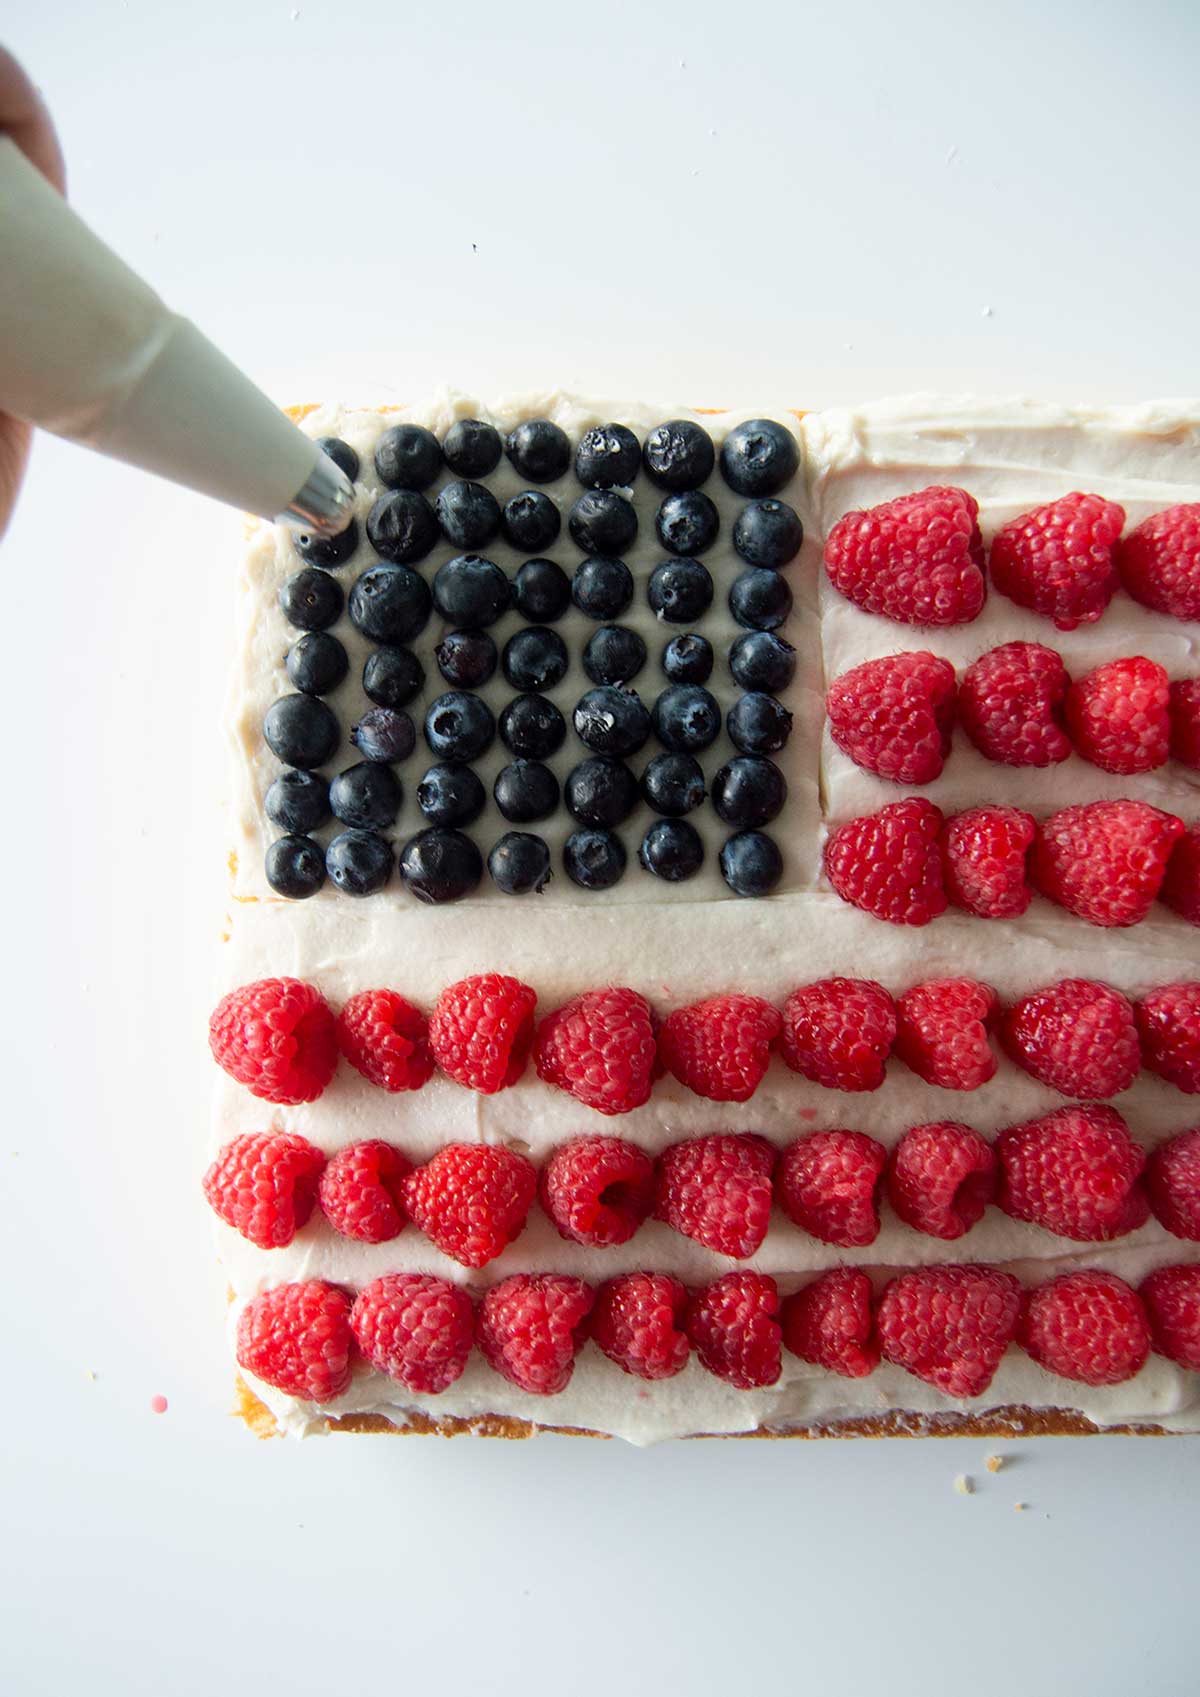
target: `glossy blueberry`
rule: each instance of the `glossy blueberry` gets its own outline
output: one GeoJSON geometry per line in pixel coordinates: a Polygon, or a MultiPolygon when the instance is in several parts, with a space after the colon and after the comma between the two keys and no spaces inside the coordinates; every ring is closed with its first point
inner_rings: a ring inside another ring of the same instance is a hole
{"type": "Polygon", "coordinates": [[[330,817],[328,782],[318,774],[307,770],[287,769],[277,777],[267,791],[263,806],[269,819],[289,834],[306,835],[330,817]]]}
{"type": "Polygon", "coordinates": [[[342,471],[352,483],[358,479],[360,468],[360,459],[354,448],[340,438],[329,436],[317,439],[317,445],[342,471]]]}
{"type": "Polygon", "coordinates": [[[568,514],[568,528],[572,539],[583,553],[612,556],[622,556],[634,542],[638,528],[637,514],[631,503],[624,497],[610,490],[588,490],[575,501],[568,514]]]}
{"type": "Polygon", "coordinates": [[[345,649],[338,639],[328,632],[308,632],[297,640],[286,656],[286,669],[290,681],[296,689],[311,695],[323,695],[332,692],[344,679],[348,670],[348,660],[345,649]]]}
{"type": "Polygon", "coordinates": [[[374,830],[351,828],[337,835],[330,843],[326,851],[326,866],[329,877],[343,893],[361,897],[369,896],[386,886],[391,877],[394,864],[393,851],[388,841],[374,830]]]}
{"type": "Polygon", "coordinates": [[[576,570],[572,584],[572,597],[579,610],[589,617],[601,621],[616,619],[627,609],[633,599],[634,587],[632,575],[623,560],[597,556],[584,560],[576,570]]]}
{"type": "Polygon", "coordinates": [[[699,763],[689,754],[668,752],[657,755],[650,761],[642,775],[641,789],[647,803],[655,812],[674,818],[681,817],[700,806],[706,795],[705,777],[699,763]]]}
{"type": "Polygon", "coordinates": [[[485,806],[486,794],[483,784],[470,766],[439,764],[428,769],[416,789],[416,799],[422,814],[434,825],[453,827],[465,826],[477,819],[485,806]]]}
{"type": "Polygon", "coordinates": [[[352,728],[350,740],[366,761],[393,762],[406,760],[415,748],[415,730],[411,719],[407,713],[391,708],[377,706],[367,710],[352,728]]]}
{"type": "Polygon", "coordinates": [[[656,736],[666,749],[676,752],[697,752],[710,746],[720,732],[721,716],[718,704],[708,690],[698,685],[671,685],[658,696],[653,708],[653,723],[656,736]]]}
{"type": "Polygon", "coordinates": [[[486,632],[475,630],[456,630],[448,633],[434,650],[434,657],[443,678],[457,688],[476,688],[487,682],[494,674],[497,663],[497,651],[495,642],[486,632]]]}
{"type": "Polygon", "coordinates": [[[776,752],[786,744],[791,731],[793,716],[773,695],[755,691],[741,695],[730,710],[727,719],[727,728],[731,741],[743,754],[762,755],[776,752]]]}
{"type": "Polygon", "coordinates": [[[582,828],[570,834],[563,848],[564,870],[573,883],[584,889],[599,890],[613,887],[623,875],[626,865],[626,851],[620,839],[611,831],[594,828],[582,828]]]}
{"type": "Polygon", "coordinates": [[[643,451],[643,460],[648,476],[659,486],[671,491],[680,491],[698,488],[711,474],[716,459],[712,441],[701,427],[686,419],[665,422],[654,428],[647,437],[643,451]]]}
{"type": "Polygon", "coordinates": [[[569,440],[562,429],[549,420],[537,419],[523,422],[510,433],[505,444],[505,453],[520,476],[534,483],[547,483],[562,477],[571,464],[571,449],[569,440]]]}
{"type": "Polygon", "coordinates": [[[724,822],[735,827],[754,829],[771,822],[781,811],[787,796],[786,781],[778,766],[768,758],[739,756],[720,768],[713,778],[712,803],[715,811],[724,822]]]}
{"type": "Polygon", "coordinates": [[[550,700],[538,694],[526,694],[515,698],[502,709],[499,721],[499,734],[504,745],[514,756],[537,759],[547,759],[562,746],[566,736],[566,725],[562,713],[550,700]]]}
{"type": "Polygon", "coordinates": [[[687,633],[673,638],[664,648],[661,659],[662,670],[671,682],[703,684],[710,678],[714,662],[712,644],[698,633],[687,633]]]}
{"type": "Polygon", "coordinates": [[[513,547],[530,554],[536,554],[550,546],[558,536],[561,528],[561,513],[551,498],[539,491],[525,490],[511,497],[502,511],[502,527],[505,538],[513,547]]]}
{"type": "Polygon", "coordinates": [[[729,663],[731,674],[740,687],[746,690],[778,693],[792,681],[795,669],[795,649],[788,643],[769,631],[750,631],[738,637],[730,648],[729,663]]]}
{"type": "Polygon", "coordinates": [[[433,582],[433,601],[441,617],[451,624],[483,629],[496,621],[509,607],[511,596],[507,577],[497,564],[479,555],[462,554],[442,565],[436,573],[433,582]]]}
{"type": "Polygon", "coordinates": [[[388,765],[367,760],[355,765],[336,775],[330,786],[330,805],[335,816],[345,824],[357,828],[384,828],[393,824],[399,812],[403,797],[402,786],[388,765]]]}
{"type": "Polygon", "coordinates": [[[517,631],[504,646],[502,660],[504,676],[513,688],[525,692],[539,692],[553,687],[565,676],[569,663],[568,650],[562,638],[553,630],[538,626],[530,626],[517,631]]]}
{"type": "Polygon", "coordinates": [[[518,571],[512,585],[514,605],[519,613],[531,623],[546,624],[555,622],[565,613],[571,602],[571,585],[566,573],[553,561],[543,558],[535,558],[525,561],[518,571]]]}
{"type": "Polygon", "coordinates": [[[438,696],[430,705],[426,713],[424,724],[425,739],[431,751],[441,759],[469,762],[487,750],[494,737],[495,725],[491,710],[478,696],[460,691],[451,691],[438,696]]]}
{"type": "Polygon", "coordinates": [[[376,471],[382,482],[391,489],[422,490],[434,482],[443,465],[442,449],[435,436],[425,428],[412,424],[400,424],[385,431],[376,445],[374,460],[376,471]]]}
{"type": "Polygon", "coordinates": [[[636,752],[643,746],[650,734],[650,717],[636,692],[612,686],[600,686],[587,692],[578,702],[573,712],[573,723],[577,734],[588,747],[599,753],[623,756],[636,752]]]}
{"type": "Polygon", "coordinates": [[[379,565],[363,573],[354,584],[349,597],[349,615],[356,628],[371,641],[386,644],[400,644],[410,641],[424,629],[431,612],[430,588],[421,576],[406,565],[379,565]]]}
{"type": "Polygon", "coordinates": [[[552,876],[550,852],[543,838],[530,833],[513,831],[502,836],[490,851],[487,862],[489,874],[497,887],[505,894],[518,895],[540,892],[552,876]]]}
{"type": "Polygon", "coordinates": [[[639,802],[639,788],[633,773],[623,762],[608,756],[596,756],[578,763],[568,775],[564,789],[564,798],[571,815],[582,824],[603,827],[613,827],[623,822],[633,811],[639,802]]]}
{"type": "Polygon", "coordinates": [[[383,559],[396,564],[412,564],[426,557],[439,539],[438,520],[433,508],[423,495],[411,490],[401,490],[382,496],[372,505],[367,518],[367,531],[370,544],[383,559]]]}
{"type": "Polygon", "coordinates": [[[360,538],[357,520],[351,519],[348,525],[335,536],[325,537],[303,533],[297,533],[294,540],[297,553],[309,565],[328,570],[336,569],[350,559],[357,548],[360,538]]]}
{"type": "Polygon", "coordinates": [[[629,682],[644,666],[647,656],[646,644],[637,632],[627,627],[610,625],[604,625],[594,632],[586,645],[583,655],[583,667],[588,677],[596,684],[616,684],[629,682]]]}
{"type": "Polygon", "coordinates": [[[731,836],[720,851],[720,866],[725,882],[738,896],[759,897],[767,895],[779,881],[783,870],[782,856],[776,842],[762,831],[747,830],[731,836]]]}
{"type": "Polygon", "coordinates": [[[418,833],[404,845],[400,858],[400,874],[411,893],[424,902],[438,905],[462,899],[477,887],[483,875],[483,864],[479,850],[470,839],[456,830],[432,827],[418,833]]]}
{"type": "Polygon", "coordinates": [[[611,423],[590,428],[581,437],[575,456],[575,473],[579,482],[590,488],[603,489],[632,486],[641,464],[641,448],[637,438],[631,430],[622,425],[611,423]]]}
{"type": "Polygon", "coordinates": [[[649,605],[657,617],[670,623],[691,623],[701,618],[711,604],[713,593],[713,583],[710,573],[702,563],[693,559],[674,559],[661,563],[650,576],[647,592],[649,605]]]}
{"type": "Polygon", "coordinates": [[[749,502],[742,509],[734,525],[733,544],[740,557],[752,566],[771,569],[781,569],[797,556],[803,540],[803,525],[796,511],[786,503],[776,499],[767,498],[749,502]]]}
{"type": "Polygon", "coordinates": [[[340,739],[340,724],[331,709],[322,700],[303,694],[290,694],[277,699],[265,714],[263,725],[264,737],[271,751],[286,765],[306,769],[316,768],[329,759],[338,746],[340,739]]]}
{"type": "Polygon", "coordinates": [[[323,631],[333,625],[341,615],[345,600],[342,586],[325,571],[309,566],[296,572],[286,579],[279,591],[279,603],[285,617],[293,626],[306,631],[323,631]]]}
{"type": "Polygon", "coordinates": [[[453,546],[465,550],[473,550],[485,545],[498,533],[501,517],[499,504],[489,490],[476,482],[459,480],[448,483],[439,491],[435,501],[435,511],[442,533],[453,546]]]}
{"type": "Polygon", "coordinates": [[[325,853],[320,845],[306,835],[290,834],[278,839],[268,847],[265,859],[265,872],[268,884],[276,893],[291,899],[304,899],[316,893],[324,884],[326,877],[325,853]]]}
{"type": "Polygon", "coordinates": [[[661,819],[648,828],[639,847],[639,860],[644,868],[665,881],[678,882],[691,878],[701,867],[704,857],[703,841],[693,825],[685,821],[676,819],[661,819]]]}
{"type": "Polygon", "coordinates": [[[772,420],[754,419],[736,425],[723,442],[720,458],[721,473],[728,485],[739,494],[753,497],[775,495],[798,470],[799,456],[795,437],[786,427],[772,420]]]}
{"type": "Polygon", "coordinates": [[[486,476],[497,467],[502,453],[502,441],[498,431],[492,425],[476,419],[461,419],[452,425],[443,442],[443,453],[447,467],[458,477],[474,479],[486,476]]]}
{"type": "Polygon", "coordinates": [[[656,529],[660,545],[670,553],[679,556],[694,556],[705,552],[713,546],[719,531],[719,513],[713,501],[700,490],[691,490],[668,495],[657,509],[656,529]]]}
{"type": "Polygon", "coordinates": [[[768,631],[774,630],[786,620],[792,609],[792,592],[784,576],[778,572],[765,568],[749,568],[736,578],[729,592],[729,607],[736,621],[745,628],[768,631]]]}
{"type": "Polygon", "coordinates": [[[381,706],[399,708],[411,702],[420,691],[424,682],[424,670],[416,656],[409,649],[394,647],[381,647],[371,653],[364,664],[362,681],[364,692],[370,700],[381,706]]]}
{"type": "Polygon", "coordinates": [[[558,805],[560,793],[558,780],[547,766],[538,761],[516,760],[500,770],[493,785],[493,795],[498,811],[511,823],[526,824],[547,818],[553,814],[558,805]]]}

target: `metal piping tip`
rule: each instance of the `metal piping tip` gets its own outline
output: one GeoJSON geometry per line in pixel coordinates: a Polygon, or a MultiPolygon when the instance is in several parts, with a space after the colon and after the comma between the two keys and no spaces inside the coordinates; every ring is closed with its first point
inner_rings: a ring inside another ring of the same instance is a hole
{"type": "Polygon", "coordinates": [[[353,515],[354,489],[344,472],[324,452],[319,452],[313,468],[305,482],[284,511],[276,516],[276,522],[295,530],[327,538],[338,534],[345,529],[353,515]]]}

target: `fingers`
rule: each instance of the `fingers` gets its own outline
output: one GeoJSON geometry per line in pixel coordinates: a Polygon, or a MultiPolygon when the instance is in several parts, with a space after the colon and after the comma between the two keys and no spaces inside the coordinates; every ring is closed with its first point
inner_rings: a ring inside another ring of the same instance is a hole
{"type": "Polygon", "coordinates": [[[30,79],[11,54],[0,46],[0,132],[9,134],[29,159],[60,192],[65,192],[65,168],[60,144],[48,110],[30,79]]]}

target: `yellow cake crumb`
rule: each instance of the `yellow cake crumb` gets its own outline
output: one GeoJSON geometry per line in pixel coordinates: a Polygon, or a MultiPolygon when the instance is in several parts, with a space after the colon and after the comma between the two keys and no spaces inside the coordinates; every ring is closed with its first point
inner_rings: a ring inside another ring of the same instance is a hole
{"type": "Polygon", "coordinates": [[[988,1472],[994,1474],[999,1472],[1004,1465],[1004,1458],[996,1453],[985,1457],[985,1465],[988,1472]]]}
{"type": "Polygon", "coordinates": [[[954,1490],[961,1495],[968,1496],[974,1493],[974,1483],[970,1476],[965,1474],[958,1474],[954,1481],[954,1490]]]}

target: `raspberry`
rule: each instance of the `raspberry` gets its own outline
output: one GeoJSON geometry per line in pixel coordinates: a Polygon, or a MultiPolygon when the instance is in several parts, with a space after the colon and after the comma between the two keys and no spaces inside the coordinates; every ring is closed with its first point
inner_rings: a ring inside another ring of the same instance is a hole
{"type": "Polygon", "coordinates": [[[644,1104],[649,1098],[656,1062],[655,1032],[649,1005],[641,994],[627,988],[607,988],[584,992],[547,1017],[538,1029],[535,1053],[538,1076],[557,1086],[606,1116],[627,1113],[644,1104]]]}
{"type": "Polygon", "coordinates": [[[593,1303],[593,1290],[579,1278],[549,1274],[516,1274],[488,1290],[478,1312],[476,1335],[481,1352],[494,1370],[529,1394],[550,1395],[564,1391],[573,1373],[574,1360],[586,1336],[586,1322],[593,1303]]]}
{"type": "Polygon", "coordinates": [[[347,1061],[372,1084],[393,1093],[421,1088],[435,1069],[428,1042],[428,1022],[422,1012],[393,990],[365,990],[349,998],[337,1019],[337,1038],[340,1051],[347,1061]]]}
{"type": "Polygon", "coordinates": [[[960,682],[958,716],[966,735],[981,753],[994,762],[1021,767],[1045,767],[1065,760],[1073,750],[1063,727],[1063,707],[1071,680],[1058,652],[1035,642],[1013,641],[988,651],[967,668],[960,682]]]}
{"type": "Polygon", "coordinates": [[[1053,619],[1059,630],[1073,630],[1080,624],[1093,622],[1102,615],[1119,583],[1113,554],[1126,516],[1123,508],[1096,495],[1073,492],[1009,521],[995,534],[990,551],[990,573],[994,587],[1017,604],[1053,619]]]}
{"type": "Polygon", "coordinates": [[[329,1402],[344,1392],[350,1381],[354,1340],[350,1325],[351,1298],[340,1288],[319,1279],[276,1286],[251,1300],[240,1315],[237,1328],[236,1360],[245,1371],[288,1395],[319,1403],[329,1402]]]}
{"type": "Polygon", "coordinates": [[[914,785],[929,783],[939,776],[950,751],[955,712],[956,681],[953,665],[927,651],[902,653],[866,662],[840,676],[829,687],[826,704],[832,738],[837,747],[862,768],[899,784],[914,785]]]}
{"type": "Polygon", "coordinates": [[[1147,1068],[1188,1094],[1200,1094],[1200,982],[1181,982],[1163,986],[1146,994],[1134,1008],[1144,1063],[1147,1068]]]}
{"type": "Polygon", "coordinates": [[[1057,1375],[1093,1386],[1119,1384],[1134,1376],[1144,1365],[1150,1350],[1150,1329],[1141,1297],[1124,1280],[1106,1271],[1088,1270],[1059,1275],[1024,1296],[1016,1339],[1037,1364],[1057,1375]]]}
{"type": "Polygon", "coordinates": [[[204,1195],[218,1217],[263,1250],[286,1247],[309,1218],[316,1200],[318,1179],[325,1164],[325,1155],[299,1134],[279,1132],[241,1135],[222,1148],[203,1178],[204,1195]]]}
{"type": "Polygon", "coordinates": [[[1200,925],[1200,820],[1179,836],[1172,849],[1159,893],[1164,904],[1193,925],[1200,925]]]}
{"type": "Polygon", "coordinates": [[[674,1377],[687,1363],[690,1347],[686,1333],[681,1329],[688,1300],[687,1291],[679,1280],[666,1275],[643,1272],[623,1275],[602,1284],[597,1291],[590,1332],[599,1349],[629,1374],[649,1381],[674,1377]]]}
{"type": "Polygon", "coordinates": [[[1024,913],[1033,895],[1027,880],[1027,854],[1037,832],[1033,816],[1017,808],[992,805],[969,809],[947,818],[940,837],[945,893],[953,905],[983,918],[1011,918],[1024,913]]]}
{"type": "Polygon", "coordinates": [[[764,1388],[777,1382],[781,1369],[781,1329],[778,1321],[779,1299],[775,1280],[769,1276],[747,1271],[736,1271],[721,1276],[696,1294],[689,1305],[684,1324],[701,1363],[709,1372],[740,1389],[764,1388]]]}
{"type": "Polygon", "coordinates": [[[362,1353],[373,1366],[415,1393],[437,1395],[462,1376],[473,1343],[474,1315],[470,1297],[463,1289],[439,1277],[417,1273],[383,1275],[367,1284],[355,1299],[349,1321],[362,1353]]]}
{"type": "Polygon", "coordinates": [[[235,989],[222,998],[209,1019],[210,1050],[218,1064],[255,1096],[271,1102],[292,1105],[316,1100],[330,1081],[338,1061],[333,1013],[315,987],[294,978],[264,979],[235,989]]]}
{"type": "Polygon", "coordinates": [[[1177,817],[1138,801],[1124,799],[1069,806],[1053,814],[1040,825],[1029,857],[1032,883],[1042,894],[1095,926],[1126,927],[1143,921],[1163,883],[1172,847],[1185,829],[1177,817]]]}
{"type": "Polygon", "coordinates": [[[858,607],[901,623],[924,626],[957,625],[973,620],[983,608],[986,592],[977,502],[963,489],[934,486],[863,511],[850,511],[833,526],[824,549],[825,568],[834,587],[858,607]]]}
{"type": "Polygon", "coordinates": [[[658,1056],[669,1072],[694,1093],[710,1100],[744,1102],[752,1096],[767,1069],[771,1047],[781,1029],[780,1013],[762,997],[731,993],[671,1012],[658,1034],[658,1056]]]}
{"type": "Polygon", "coordinates": [[[781,1041],[782,1058],[790,1069],[830,1089],[858,1092],[880,1088],[896,1031],[895,1005],[889,993],[877,982],[834,977],[804,986],[791,993],[784,1006],[781,1041]]]}
{"type": "Polygon", "coordinates": [[[866,1376],[877,1366],[881,1355],[874,1334],[871,1307],[872,1289],[869,1277],[861,1270],[837,1267],[820,1275],[784,1301],[781,1313],[783,1343],[793,1355],[851,1379],[866,1376]]]}
{"type": "Polygon", "coordinates": [[[426,1165],[411,1173],[404,1183],[404,1203],[411,1220],[445,1254],[467,1267],[483,1267],[521,1234],[536,1190],[537,1174],[531,1162],[517,1152],[495,1145],[451,1143],[439,1150],[426,1165]]]}
{"type": "Polygon", "coordinates": [[[996,1194],[997,1164],[993,1149],[977,1132],[959,1122],[945,1121],[914,1126],[905,1132],[888,1159],[887,1190],[893,1210],[904,1223],[929,1236],[949,1241],[961,1238],[977,1223],[996,1194]]]}
{"type": "Polygon", "coordinates": [[[1169,689],[1170,754],[1177,762],[1200,772],[1200,677],[1173,682],[1169,689]]]}
{"type": "Polygon", "coordinates": [[[558,1148],[540,1172],[539,1191],[542,1206],[564,1239],[595,1247],[608,1247],[629,1241],[650,1213],[655,1193],[655,1165],[643,1148],[616,1137],[580,1137],[558,1148]]]}
{"type": "Polygon", "coordinates": [[[1124,775],[1147,772],[1164,764],[1168,758],[1170,731],[1168,710],[1169,680],[1164,667],[1139,655],[1101,665],[1070,686],[1066,702],[1066,722],[1078,754],[1104,771],[1124,775]]]}
{"type": "Polygon", "coordinates": [[[1147,1157],[1116,1110],[1101,1105],[1071,1106],[1001,1131],[994,1147],[1001,1167],[997,1203],[1009,1215],[1075,1241],[1109,1241],[1144,1225],[1150,1209],[1140,1179],[1147,1157]]]}
{"type": "Polygon", "coordinates": [[[999,1002],[992,988],[966,977],[931,980],[913,987],[898,999],[895,1051],[910,1069],[929,1084],[964,1092],[977,1089],[994,1076],[997,1062],[987,1038],[999,1002]]]}
{"type": "Polygon", "coordinates": [[[966,1264],[927,1267],[894,1277],[885,1288],[876,1310],[876,1328],[883,1358],[953,1397],[968,1398],[984,1394],[1015,1332],[1022,1290],[1015,1276],[996,1268],[966,1264]]]}
{"type": "Polygon", "coordinates": [[[1145,1183],[1151,1206],[1157,1219],[1172,1234],[1187,1241],[1200,1242],[1200,1127],[1176,1135],[1159,1144],[1151,1153],[1147,1162],[1145,1183]]]}
{"type": "Polygon", "coordinates": [[[776,1187],[779,1204],[792,1222],[822,1242],[847,1247],[870,1244],[879,1232],[879,1194],[887,1156],[884,1147],[860,1131],[833,1129],[810,1133],[787,1146],[780,1159],[776,1187]]]}
{"type": "Polygon", "coordinates": [[[1200,1371],[1200,1263],[1156,1269],[1142,1283],[1138,1289],[1147,1310],[1155,1352],[1192,1371],[1200,1371]]]}
{"type": "Polygon", "coordinates": [[[1027,1073],[1065,1096],[1094,1099],[1114,1096],[1129,1088],[1140,1070],[1141,1058],[1133,1008],[1122,994],[1102,983],[1072,977],[1029,993],[1005,1012],[1000,1034],[1006,1051],[1027,1073]]]}
{"type": "Polygon", "coordinates": [[[533,1038],[536,992],[514,978],[490,972],[461,980],[445,989],[439,997],[429,1020],[429,1045],[438,1067],[457,1083],[483,1094],[493,1094],[514,1084],[523,1074],[533,1038]]]}
{"type": "Polygon", "coordinates": [[[1118,552],[1118,565],[1124,587],[1134,599],[1158,612],[1189,620],[1200,619],[1200,504],[1181,504],[1146,518],[1126,536],[1118,552]]]}
{"type": "Polygon", "coordinates": [[[319,1191],[321,1207],[331,1227],[341,1235],[360,1242],[379,1243],[397,1237],[405,1222],[403,1197],[404,1183],[413,1169],[411,1163],[399,1149],[384,1140],[368,1140],[346,1146],[329,1161],[322,1176],[319,1191]]]}
{"type": "Polygon", "coordinates": [[[829,882],[844,901],[893,924],[923,925],[946,910],[946,900],[943,888],[938,838],[944,821],[941,811],[922,797],[888,804],[874,814],[859,817],[832,831],[825,844],[824,863],[829,882]]]}
{"type": "Polygon", "coordinates": [[[772,1196],[771,1180],[776,1154],[772,1144],[754,1133],[740,1134],[714,1134],[682,1141],[665,1149],[659,1157],[654,1217],[689,1238],[718,1253],[743,1259],[757,1252],[767,1233],[772,1196]]]}

